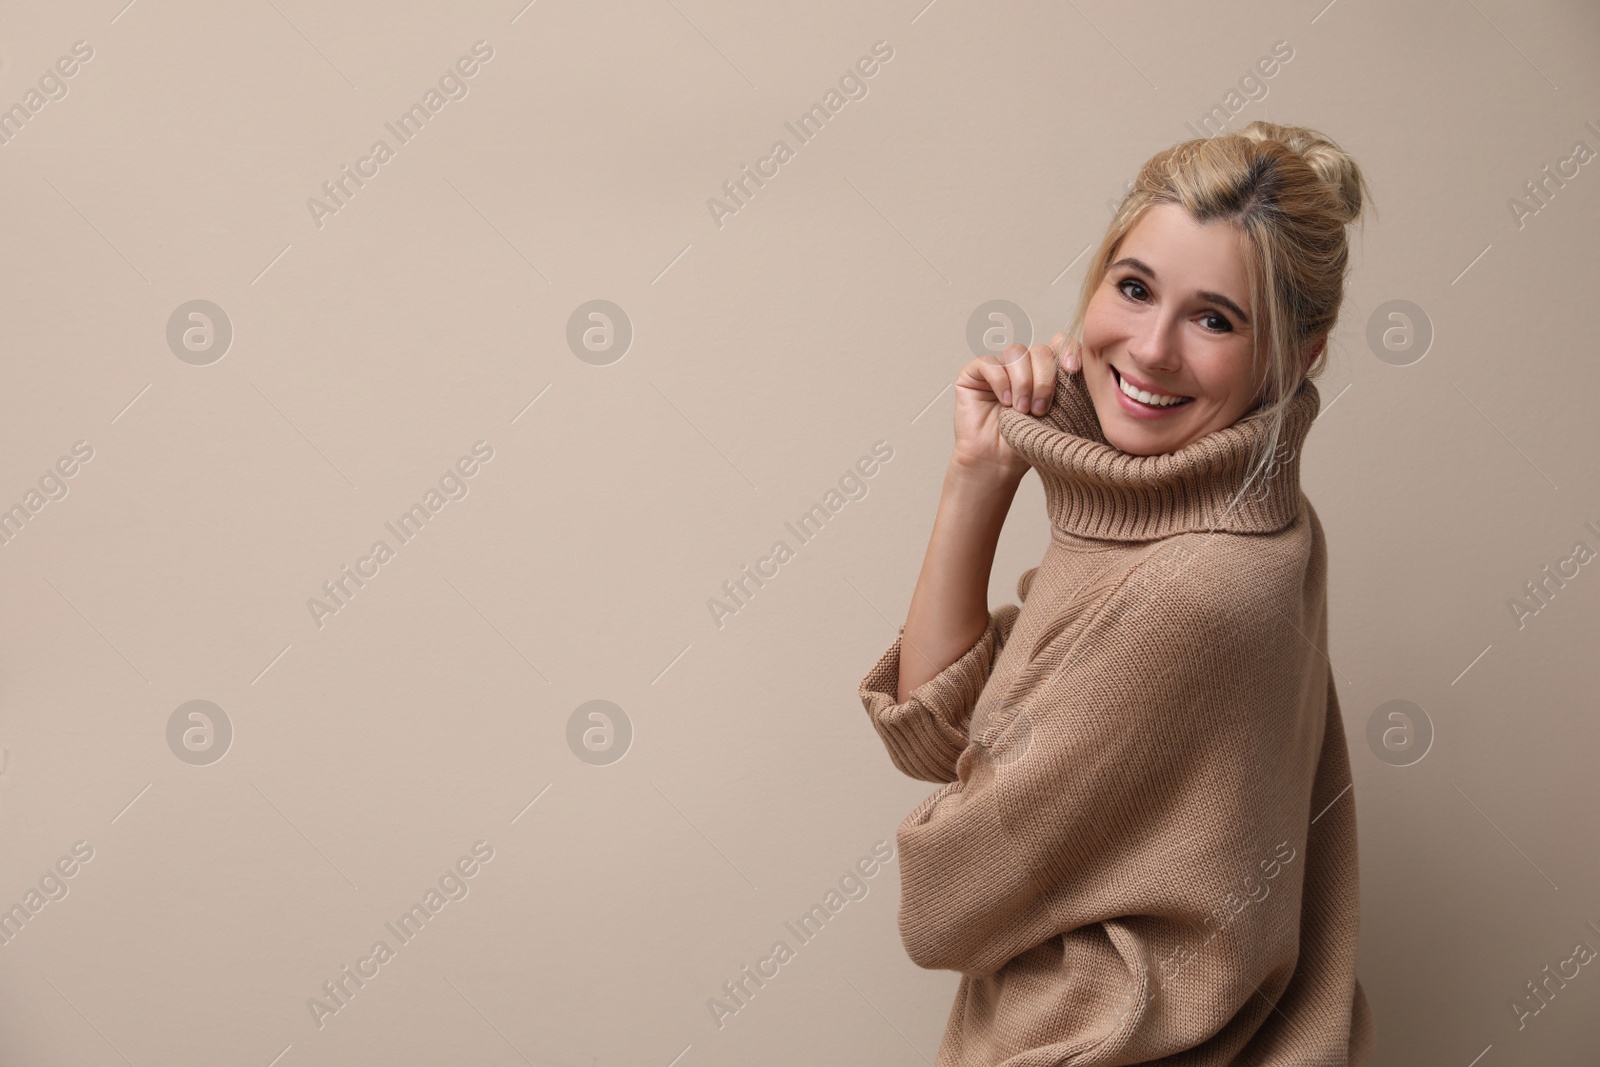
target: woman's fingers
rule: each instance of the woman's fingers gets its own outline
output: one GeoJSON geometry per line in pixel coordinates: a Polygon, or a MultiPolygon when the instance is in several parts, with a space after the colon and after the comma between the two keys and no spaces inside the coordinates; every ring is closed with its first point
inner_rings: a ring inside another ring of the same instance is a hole
{"type": "MultiPolygon", "coordinates": [[[[1004,348],[993,358],[994,362],[984,361],[988,367],[998,372],[1005,380],[994,385],[994,391],[1001,405],[1013,407],[1025,412],[1031,407],[1034,377],[1032,364],[1027,347],[1015,342],[1004,348]]],[[[986,371],[985,376],[991,383],[995,383],[995,376],[990,376],[986,371]]]]}
{"type": "Polygon", "coordinates": [[[1078,372],[1081,368],[1081,354],[1077,342],[1068,337],[1065,332],[1059,332],[1051,339],[1051,346],[1059,355],[1063,368],[1070,374],[1078,372]]]}
{"type": "Polygon", "coordinates": [[[1058,333],[1049,344],[1039,344],[1029,347],[1014,342],[995,354],[980,360],[981,372],[1001,405],[1038,416],[1047,411],[1053,399],[1056,379],[1055,365],[1058,360],[1071,374],[1078,369],[1077,347],[1064,333],[1058,333]]]}
{"type": "Polygon", "coordinates": [[[1058,357],[1055,349],[1046,344],[1038,344],[1029,349],[1031,368],[1034,383],[1031,413],[1036,416],[1041,415],[1048,409],[1053,398],[1056,380],[1055,365],[1058,357]]]}
{"type": "Polygon", "coordinates": [[[987,354],[970,362],[963,370],[979,376],[1002,406],[1009,405],[1013,390],[1013,381],[1007,365],[1000,361],[1006,356],[1003,351],[999,356],[987,354]]]}

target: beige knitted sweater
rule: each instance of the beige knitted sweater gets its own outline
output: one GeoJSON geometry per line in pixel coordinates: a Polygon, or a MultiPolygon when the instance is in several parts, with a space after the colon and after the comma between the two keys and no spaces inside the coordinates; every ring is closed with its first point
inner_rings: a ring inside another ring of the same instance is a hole
{"type": "Polygon", "coordinates": [[[1309,379],[1294,396],[1272,474],[1226,513],[1264,423],[1252,415],[1169,454],[1140,458],[1107,444],[1081,377],[1058,369],[1055,399],[1040,418],[1002,408],[1001,433],[1041,476],[1053,533],[1043,561],[1020,576],[1017,604],[994,609],[986,632],[961,658],[898,703],[899,637],[859,684],[859,695],[896,768],[915,778],[943,784],[897,828],[901,937],[913,963],[962,973],[935,1067],[1081,1067],[1156,1063],[1192,1067],[1361,1067],[1375,1041],[1371,1012],[1356,973],[1359,907],[1355,802],[1343,724],[1326,651],[1326,545],[1318,518],[1299,486],[1299,450],[1321,403],[1309,379]]]}

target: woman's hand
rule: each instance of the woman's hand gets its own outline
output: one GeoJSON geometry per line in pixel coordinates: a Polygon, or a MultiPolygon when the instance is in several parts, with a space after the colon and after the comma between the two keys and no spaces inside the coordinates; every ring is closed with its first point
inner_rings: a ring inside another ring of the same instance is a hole
{"type": "Polygon", "coordinates": [[[1060,363],[1069,375],[1076,373],[1081,370],[1081,353],[1079,343],[1067,336],[1064,332],[1059,332],[1052,338],[1050,345],[1060,356],[1060,363]]]}
{"type": "MultiPolygon", "coordinates": [[[[997,356],[983,356],[962,367],[956,383],[955,446],[946,475],[926,555],[901,633],[903,637],[896,703],[905,703],[913,692],[973,648],[993,619],[987,607],[987,590],[998,539],[1016,491],[1030,466],[1010,448],[999,433],[999,414],[1002,403],[1036,416],[1047,411],[1054,396],[1058,351],[1078,355],[1060,333],[1049,345],[1010,345],[997,356]]],[[[1064,357],[1061,366],[1076,366],[1064,357]]]]}
{"type": "Polygon", "coordinates": [[[1004,440],[999,431],[999,409],[1004,405],[1037,417],[1047,411],[1054,396],[1057,361],[1072,374],[1081,365],[1076,344],[1060,332],[1049,343],[1026,347],[1018,342],[1008,346],[997,355],[984,354],[963,366],[956,381],[954,465],[977,471],[997,472],[1003,476],[1020,477],[1029,466],[1004,440]]]}

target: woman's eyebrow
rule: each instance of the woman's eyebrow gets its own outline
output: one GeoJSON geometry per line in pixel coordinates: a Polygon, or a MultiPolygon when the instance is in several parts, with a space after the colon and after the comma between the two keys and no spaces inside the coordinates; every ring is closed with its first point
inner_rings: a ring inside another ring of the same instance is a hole
{"type": "MultiPolygon", "coordinates": [[[[1201,290],[1196,294],[1206,300],[1222,305],[1230,310],[1248,325],[1250,320],[1248,316],[1234,301],[1219,293],[1201,290]]],[[[1159,281],[1153,269],[1139,259],[1132,257],[1124,257],[1110,265],[1111,268],[1128,267],[1145,275],[1153,282],[1159,281]]]]}

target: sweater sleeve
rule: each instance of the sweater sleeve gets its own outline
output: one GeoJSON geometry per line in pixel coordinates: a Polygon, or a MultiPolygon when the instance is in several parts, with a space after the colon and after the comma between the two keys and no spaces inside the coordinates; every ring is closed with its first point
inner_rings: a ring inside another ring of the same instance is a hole
{"type": "MultiPolygon", "coordinates": [[[[1019,605],[1006,604],[990,612],[988,624],[974,645],[943,670],[910,692],[905,703],[897,701],[903,631],[861,680],[857,692],[894,765],[905,775],[925,781],[946,783],[956,781],[956,761],[969,743],[968,730],[972,713],[1020,613],[1019,605]]],[[[1017,586],[1019,600],[1024,600],[1039,567],[1033,567],[1022,573],[1017,586]]]]}
{"type": "Polygon", "coordinates": [[[1207,574],[1205,582],[1169,582],[1153,568],[1136,567],[1085,622],[1038,650],[1022,672],[1034,680],[1000,711],[990,743],[970,745],[957,760],[957,776],[908,815],[897,834],[901,881],[900,933],[913,963],[983,979],[1023,954],[1036,1005],[1046,1003],[1035,981],[1054,982],[1052,1025],[1081,1056],[1074,1065],[1143,1063],[1200,1044],[1226,1026],[1254,1030],[1292,976],[1298,951],[1300,881],[1308,815],[1311,797],[1325,710],[1307,722],[1308,695],[1326,687],[1326,662],[1303,634],[1316,631],[1316,620],[1301,615],[1298,583],[1235,566],[1241,577],[1207,574]]]}

